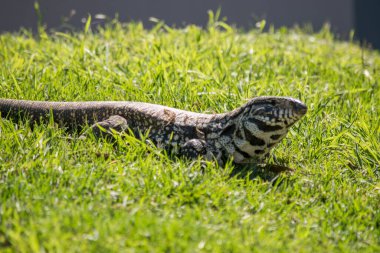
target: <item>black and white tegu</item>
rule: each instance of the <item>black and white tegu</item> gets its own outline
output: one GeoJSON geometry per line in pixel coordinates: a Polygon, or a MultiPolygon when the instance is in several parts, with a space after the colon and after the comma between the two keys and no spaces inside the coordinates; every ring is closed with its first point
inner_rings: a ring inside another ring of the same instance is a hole
{"type": "Polygon", "coordinates": [[[147,135],[156,145],[169,150],[174,150],[180,155],[191,158],[202,157],[208,160],[216,159],[221,165],[231,157],[235,163],[261,163],[269,153],[271,149],[283,139],[291,126],[304,116],[307,111],[307,106],[297,99],[286,97],[272,97],[266,96],[254,98],[242,106],[230,112],[219,114],[211,114],[195,113],[160,105],[138,102],[107,101],[101,102],[50,102],[4,99],[0,99],[0,112],[2,117],[15,121],[27,119],[34,123],[46,122],[51,116],[57,124],[72,130],[76,129],[80,130],[83,126],[90,125],[94,133],[112,129],[119,131],[131,130],[137,138],[142,133],[147,135]]]}

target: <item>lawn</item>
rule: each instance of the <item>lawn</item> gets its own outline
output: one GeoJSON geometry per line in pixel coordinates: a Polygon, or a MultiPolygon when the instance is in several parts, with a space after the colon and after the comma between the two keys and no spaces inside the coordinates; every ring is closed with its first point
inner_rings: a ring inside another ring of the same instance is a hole
{"type": "Polygon", "coordinates": [[[127,136],[114,145],[104,140],[77,139],[79,133],[70,134],[52,124],[31,127],[27,122],[12,122],[0,119],[0,252],[316,252],[380,252],[380,52],[361,48],[357,43],[336,40],[326,25],[321,31],[312,33],[295,28],[263,31],[259,28],[243,32],[211,18],[207,28],[188,26],[181,29],[171,28],[159,22],[149,31],[140,24],[121,24],[114,21],[95,32],[87,27],[81,32],[64,33],[39,31],[38,36],[26,31],[0,35],[0,97],[50,101],[124,100],[150,102],[198,112],[216,113],[229,111],[245,103],[248,98],[267,95],[296,97],[309,106],[308,114],[298,122],[275,150],[269,162],[289,167],[295,171],[278,174],[251,166],[238,167],[230,163],[221,168],[214,162],[188,161],[170,156],[148,143],[127,136]]]}

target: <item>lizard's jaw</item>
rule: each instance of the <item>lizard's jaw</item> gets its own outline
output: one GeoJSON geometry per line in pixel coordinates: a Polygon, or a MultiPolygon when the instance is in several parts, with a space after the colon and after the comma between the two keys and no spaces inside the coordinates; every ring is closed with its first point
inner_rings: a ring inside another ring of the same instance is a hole
{"type": "Polygon", "coordinates": [[[238,163],[257,162],[264,160],[272,148],[277,144],[286,136],[288,129],[283,122],[278,122],[276,125],[271,122],[267,123],[258,118],[251,118],[245,119],[241,118],[229,125],[215,141],[215,145],[217,149],[223,149],[225,153],[234,158],[234,162],[238,163]]]}
{"type": "Polygon", "coordinates": [[[288,129],[284,124],[280,123],[275,125],[270,122],[270,124],[265,124],[265,122],[258,119],[252,119],[245,121],[238,127],[234,137],[233,142],[235,149],[232,155],[236,163],[250,163],[253,161],[259,162],[265,159],[268,155],[271,149],[275,147],[286,135],[288,131],[288,129]]]}

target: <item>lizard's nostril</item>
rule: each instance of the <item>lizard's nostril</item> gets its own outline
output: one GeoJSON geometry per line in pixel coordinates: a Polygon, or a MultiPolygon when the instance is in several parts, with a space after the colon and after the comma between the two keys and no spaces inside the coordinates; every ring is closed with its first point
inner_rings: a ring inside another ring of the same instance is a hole
{"type": "Polygon", "coordinates": [[[298,102],[298,101],[294,103],[294,109],[297,114],[302,115],[306,114],[308,108],[307,107],[304,103],[300,102],[298,102]]]}

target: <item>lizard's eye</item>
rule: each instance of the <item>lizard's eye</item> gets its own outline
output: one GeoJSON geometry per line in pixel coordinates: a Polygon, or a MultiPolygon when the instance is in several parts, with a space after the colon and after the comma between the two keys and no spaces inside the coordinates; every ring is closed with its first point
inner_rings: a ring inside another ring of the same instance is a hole
{"type": "Polygon", "coordinates": [[[264,114],[266,110],[265,107],[259,107],[257,108],[253,108],[250,113],[253,115],[259,115],[264,114]]]}
{"type": "Polygon", "coordinates": [[[271,101],[268,103],[274,107],[275,105],[276,107],[276,102],[272,100],[273,101],[271,101]]]}

